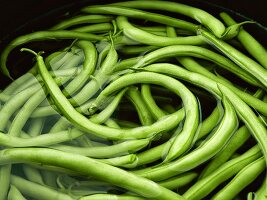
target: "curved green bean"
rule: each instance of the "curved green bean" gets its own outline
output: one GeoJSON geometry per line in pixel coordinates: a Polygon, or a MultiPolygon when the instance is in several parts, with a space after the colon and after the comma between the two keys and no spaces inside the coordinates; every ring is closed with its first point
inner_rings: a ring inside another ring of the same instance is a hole
{"type": "Polygon", "coordinates": [[[201,36],[196,36],[176,37],[173,38],[156,35],[140,29],[136,27],[129,23],[126,17],[122,16],[118,16],[116,19],[119,28],[123,31],[124,35],[125,35],[131,39],[139,42],[144,44],[156,46],[160,46],[177,45],[181,44],[194,45],[198,45],[205,44],[205,42],[201,36]]]}
{"type": "Polygon", "coordinates": [[[9,43],[9,44],[4,50],[1,55],[0,59],[1,67],[3,74],[9,77],[10,77],[10,75],[6,65],[6,63],[9,53],[16,47],[29,42],[38,40],[49,39],[76,39],[76,38],[80,39],[91,40],[95,40],[99,41],[104,39],[104,37],[99,36],[88,33],[82,33],[73,31],[61,30],[57,31],[40,31],[21,36],[15,39],[9,43]]]}

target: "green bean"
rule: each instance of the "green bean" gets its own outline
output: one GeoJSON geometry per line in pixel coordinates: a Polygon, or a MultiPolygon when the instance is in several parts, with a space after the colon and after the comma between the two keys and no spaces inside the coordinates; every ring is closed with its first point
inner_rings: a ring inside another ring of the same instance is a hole
{"type": "Polygon", "coordinates": [[[229,142],[222,151],[218,154],[213,159],[202,172],[200,176],[200,178],[204,178],[214,171],[220,166],[224,163],[233,155],[235,151],[239,148],[247,141],[250,136],[250,133],[246,126],[243,126],[237,130],[232,137],[229,142]]]}
{"type": "MultiPolygon", "coordinates": [[[[48,72],[44,63],[41,55],[36,54],[38,64],[38,68],[40,73],[44,80],[46,86],[57,107],[64,115],[67,119],[81,129],[101,137],[108,138],[117,139],[123,139],[142,138],[155,135],[163,131],[168,131],[166,130],[171,129],[177,125],[176,120],[177,118],[175,114],[172,114],[163,119],[156,122],[150,126],[139,127],[135,129],[128,130],[126,131],[122,129],[114,129],[95,124],[90,121],[82,115],[75,110],[70,103],[62,93],[53,79],[48,72]],[[167,123],[169,126],[162,125],[167,123]]],[[[176,82],[179,86],[177,89],[179,90],[180,84],[173,79],[160,75],[156,75],[159,76],[157,81],[157,85],[159,81],[166,84],[166,78],[167,81],[176,82]]],[[[149,78],[146,73],[140,73],[139,77],[136,77],[139,82],[138,78],[145,79],[149,78]]],[[[186,103],[190,104],[192,101],[187,101],[186,103]]],[[[189,106],[192,107],[193,103],[189,106]]],[[[189,100],[187,96],[186,99],[189,100]]],[[[194,118],[195,116],[190,117],[194,118]]]]}
{"type": "Polygon", "coordinates": [[[0,101],[5,102],[7,101],[12,97],[2,92],[0,94],[0,101]]]}
{"type": "Polygon", "coordinates": [[[110,104],[106,106],[104,110],[103,110],[99,113],[91,116],[89,119],[93,122],[98,124],[105,123],[111,116],[114,112],[126,91],[129,89],[127,88],[125,88],[125,89],[119,92],[114,98],[110,104]]]}
{"type": "Polygon", "coordinates": [[[45,39],[74,39],[79,38],[77,39],[94,40],[100,40],[104,39],[103,37],[95,35],[88,33],[83,33],[72,31],[62,30],[64,31],[59,30],[61,31],[40,31],[21,36],[17,38],[10,42],[8,46],[6,47],[2,53],[0,58],[1,62],[1,67],[2,71],[6,76],[10,77],[10,75],[6,65],[6,63],[9,53],[16,47],[23,44],[33,41],[45,39]]]}
{"type": "Polygon", "coordinates": [[[199,29],[199,34],[200,34],[208,40],[213,46],[217,48],[234,62],[241,68],[246,72],[250,74],[255,78],[261,82],[266,88],[267,86],[267,78],[266,80],[267,74],[266,69],[265,69],[255,61],[248,57],[244,54],[225,42],[221,40],[216,38],[211,34],[205,30],[199,29]]]}
{"type": "Polygon", "coordinates": [[[23,167],[22,168],[24,173],[26,177],[29,181],[34,182],[39,184],[44,185],[44,183],[41,175],[39,171],[37,171],[39,170],[31,166],[23,164],[23,167]]]}
{"type": "MultiPolygon", "coordinates": [[[[199,178],[203,178],[208,175],[215,170],[222,164],[228,160],[234,153],[234,152],[242,146],[250,137],[250,133],[247,127],[246,126],[242,126],[235,132],[233,136],[230,140],[229,142],[221,152],[214,157],[212,161],[208,164],[202,172],[199,178]]],[[[258,98],[261,96],[262,96],[262,91],[264,90],[259,90],[253,95],[258,98]]]]}
{"type": "Polygon", "coordinates": [[[178,62],[179,62],[188,70],[197,73],[202,74],[202,75],[207,77],[215,81],[220,83],[231,87],[231,85],[233,85],[230,81],[222,79],[222,78],[215,75],[205,68],[192,58],[190,57],[177,57],[178,62]]]}
{"type": "Polygon", "coordinates": [[[100,33],[104,32],[105,33],[110,31],[114,28],[113,27],[110,23],[98,23],[100,24],[96,24],[84,26],[77,28],[72,29],[70,30],[78,32],[95,33],[100,33]]]}
{"type": "Polygon", "coordinates": [[[4,105],[1,109],[0,114],[0,130],[4,131],[6,124],[13,113],[21,107],[29,97],[35,93],[35,92],[41,88],[41,85],[35,85],[17,94],[11,99],[7,102],[4,105]]]}
{"type": "Polygon", "coordinates": [[[10,200],[26,200],[25,196],[24,198],[23,196],[17,188],[13,185],[11,185],[10,188],[7,199],[10,200]]]}
{"type": "Polygon", "coordinates": [[[237,111],[238,115],[245,124],[255,138],[259,145],[261,149],[266,160],[267,162],[267,147],[266,143],[267,139],[267,131],[265,126],[257,117],[251,108],[244,102],[233,92],[229,89],[222,85],[218,86],[220,90],[229,100],[235,107],[236,111],[237,111]]]}
{"type": "Polygon", "coordinates": [[[260,148],[257,146],[255,146],[240,156],[229,161],[220,166],[218,169],[205,178],[200,180],[197,182],[186,191],[183,195],[184,198],[189,199],[195,200],[196,199],[202,199],[218,186],[220,184],[230,178],[241,170],[246,166],[257,159],[261,156],[260,148]]]}
{"type": "Polygon", "coordinates": [[[32,75],[33,74],[27,73],[23,75],[14,81],[9,84],[8,87],[7,87],[0,93],[6,95],[10,95],[14,94],[14,92],[18,86],[19,86],[29,80],[32,76],[32,75]]]}
{"type": "MultiPolygon", "coordinates": [[[[159,63],[157,64],[153,64],[145,67],[141,69],[141,70],[167,74],[189,82],[211,92],[211,93],[216,95],[220,95],[220,92],[217,87],[217,82],[214,81],[204,76],[197,73],[191,72],[188,71],[176,65],[169,64],[165,63],[159,63]]],[[[266,103],[260,100],[245,92],[236,89],[227,85],[230,89],[236,93],[239,97],[249,105],[265,115],[267,115],[266,103]]]]}
{"type": "Polygon", "coordinates": [[[109,126],[107,127],[116,128],[120,128],[119,124],[114,120],[110,118],[109,119],[105,121],[105,125],[109,126]]]}
{"type": "Polygon", "coordinates": [[[46,119],[40,118],[36,118],[38,119],[34,119],[30,121],[30,126],[27,132],[28,132],[29,136],[33,137],[37,136],[41,134],[44,126],[45,120],[46,119]]]}
{"type": "Polygon", "coordinates": [[[157,183],[160,185],[168,189],[172,190],[176,189],[176,190],[188,184],[194,180],[197,176],[198,174],[194,172],[187,172],[182,174],[181,174],[172,178],[159,182],[157,183]]]}
{"type": "Polygon", "coordinates": [[[12,134],[12,136],[19,136],[22,129],[29,118],[34,109],[46,98],[46,92],[42,89],[41,89],[35,93],[24,105],[18,112],[10,126],[8,132],[12,134]]]}
{"type": "Polygon", "coordinates": [[[57,24],[51,28],[49,29],[52,30],[60,30],[69,28],[76,25],[91,23],[97,23],[110,22],[112,20],[112,16],[102,15],[82,15],[80,16],[76,16],[72,18],[65,20],[57,24]]]}
{"type": "Polygon", "coordinates": [[[206,42],[200,37],[202,36],[197,36],[177,37],[171,38],[169,37],[159,36],[140,29],[136,27],[129,23],[126,17],[122,16],[118,16],[116,19],[119,28],[123,31],[124,35],[125,35],[133,40],[137,41],[144,44],[156,46],[163,46],[174,45],[183,44],[198,45],[203,44],[206,42]]]}
{"type": "Polygon", "coordinates": [[[48,187],[35,183],[31,182],[17,176],[13,175],[11,175],[11,183],[17,188],[21,191],[21,193],[26,195],[30,197],[36,198],[42,200],[56,199],[61,200],[74,200],[69,195],[62,193],[48,187]]]}
{"type": "Polygon", "coordinates": [[[204,137],[214,129],[221,119],[222,117],[222,113],[223,113],[222,109],[219,104],[218,104],[212,112],[202,123],[200,127],[199,133],[197,139],[198,140],[204,137]]]}
{"type": "Polygon", "coordinates": [[[160,47],[152,46],[128,46],[130,47],[126,46],[121,49],[118,49],[119,51],[121,50],[121,53],[129,55],[142,55],[157,49],[160,47]]]}
{"type": "MultiPolygon", "coordinates": [[[[41,163],[47,165],[51,165],[64,168],[75,171],[79,172],[88,176],[92,176],[100,180],[105,180],[105,181],[126,189],[147,198],[151,198],[160,200],[179,199],[183,199],[181,196],[151,181],[141,177],[112,166],[108,165],[86,157],[70,153],[67,153],[56,150],[40,148],[15,148],[11,149],[6,149],[1,151],[0,163],[5,164],[17,162],[24,162],[41,163]]],[[[10,182],[17,187],[22,191],[14,181],[10,182]]],[[[14,180],[14,176],[11,178],[14,180]]],[[[34,188],[32,187],[26,187],[29,188],[34,188]]]]}
{"type": "Polygon", "coordinates": [[[221,190],[214,196],[211,198],[216,200],[223,199],[232,199],[243,189],[248,185],[254,181],[265,169],[266,165],[263,156],[255,161],[249,164],[244,168],[232,179],[230,183],[229,183],[221,190]]]}
{"type": "MultiPolygon", "coordinates": [[[[267,60],[266,62],[267,54],[266,49],[251,35],[248,32],[241,28],[238,33],[237,38],[248,52],[251,55],[265,68],[267,69],[267,60]]],[[[236,24],[236,22],[226,13],[222,12],[221,14],[220,12],[220,16],[227,25],[230,26],[236,24]]]]}
{"type": "Polygon", "coordinates": [[[79,93],[72,97],[69,101],[74,105],[80,105],[87,101],[89,99],[100,89],[102,89],[103,85],[110,79],[110,74],[111,74],[113,70],[113,65],[117,64],[118,59],[118,55],[114,47],[114,44],[112,44],[106,57],[99,70],[95,75],[96,76],[90,76],[92,77],[91,81],[83,87],[79,93]]]}
{"type": "Polygon", "coordinates": [[[76,153],[80,155],[88,156],[94,158],[108,158],[118,156],[125,155],[129,153],[133,153],[142,149],[148,145],[150,141],[147,139],[143,139],[141,140],[129,140],[122,142],[110,146],[106,146],[100,147],[102,146],[94,147],[78,147],[62,145],[58,145],[50,146],[50,148],[57,149],[63,151],[69,152],[76,153]]]}
{"type": "Polygon", "coordinates": [[[192,151],[180,158],[172,162],[167,163],[153,168],[145,168],[147,169],[134,172],[139,175],[143,176],[152,180],[163,180],[179,174],[190,170],[198,166],[211,158],[219,152],[224,146],[235,130],[238,123],[237,117],[235,112],[232,106],[227,99],[223,98],[222,100],[224,104],[225,112],[222,120],[220,124],[209,139],[207,139],[203,145],[192,151]]]}
{"type": "MultiPolygon", "coordinates": [[[[136,68],[140,67],[145,66],[158,60],[162,58],[164,58],[174,56],[191,56],[207,60],[213,62],[217,64],[221,67],[226,69],[226,70],[230,71],[242,79],[248,82],[253,85],[257,86],[261,86],[261,84],[253,77],[247,72],[242,69],[238,66],[236,65],[230,60],[221,55],[202,47],[187,45],[172,45],[170,46],[164,47],[149,53],[142,58],[141,62],[136,62],[134,66],[132,67],[136,68]]],[[[119,66],[117,67],[121,69],[119,66]]]]}
{"type": "Polygon", "coordinates": [[[225,28],[222,22],[217,19],[207,12],[198,8],[174,2],[157,1],[155,4],[155,2],[147,1],[125,1],[127,2],[122,2],[111,4],[112,5],[123,6],[133,8],[144,9],[161,10],[169,12],[173,12],[181,14],[194,19],[205,26],[210,30],[214,33],[213,34],[220,38],[225,32],[225,28]]]}
{"type": "Polygon", "coordinates": [[[145,198],[140,197],[136,196],[124,195],[108,194],[92,194],[94,195],[85,196],[78,199],[81,200],[101,200],[105,199],[112,200],[145,200],[145,198]]]}
{"type": "Polygon", "coordinates": [[[95,13],[108,14],[117,15],[135,18],[140,19],[144,19],[158,23],[164,24],[165,25],[169,25],[174,27],[183,29],[188,30],[192,32],[196,32],[198,25],[182,20],[181,20],[167,16],[156,13],[154,13],[143,11],[136,9],[117,6],[99,5],[95,5],[93,6],[89,6],[82,9],[83,12],[88,13],[95,13]]]}
{"type": "Polygon", "coordinates": [[[86,82],[93,72],[94,72],[97,58],[97,54],[96,50],[94,46],[91,42],[83,40],[81,40],[76,42],[76,45],[81,48],[84,52],[85,58],[83,65],[83,70],[64,88],[63,93],[65,96],[69,96],[71,95],[81,88],[85,82],[86,82]]]}
{"type": "Polygon", "coordinates": [[[183,130],[175,139],[170,147],[168,154],[168,159],[172,159],[176,156],[180,155],[186,151],[190,147],[196,131],[198,124],[197,125],[198,119],[198,107],[197,102],[193,94],[183,85],[179,82],[168,78],[169,80],[163,76],[161,78],[161,75],[152,73],[146,73],[140,72],[142,73],[138,73],[131,75],[126,75],[115,81],[105,88],[92,105],[91,109],[95,109],[103,99],[110,93],[112,93],[120,88],[124,87],[130,84],[139,83],[136,81],[141,81],[141,83],[146,83],[150,82],[152,83],[159,84],[159,82],[162,82],[162,85],[166,87],[178,95],[180,95],[184,103],[186,116],[188,116],[184,124],[183,130]],[[179,145],[179,149],[177,146],[177,143],[181,143],[180,142],[184,145],[179,145]],[[155,81],[157,76],[158,81],[155,81]],[[177,87],[172,87],[177,84],[177,87]],[[163,83],[163,79],[167,79],[164,81],[163,83]]]}
{"type": "Polygon", "coordinates": [[[157,120],[165,116],[166,115],[165,112],[160,109],[157,105],[153,97],[152,96],[150,89],[150,86],[146,84],[143,84],[141,88],[141,93],[144,100],[146,104],[146,105],[153,116],[155,120],[156,119],[157,120]]]}
{"type": "Polygon", "coordinates": [[[147,107],[144,100],[139,92],[137,87],[132,87],[134,86],[130,87],[128,91],[127,92],[127,96],[134,105],[135,109],[136,108],[140,121],[142,125],[150,125],[153,123],[153,119],[149,109],[147,107]]]}
{"type": "Polygon", "coordinates": [[[135,165],[135,164],[137,160],[137,158],[135,154],[130,154],[126,155],[117,157],[102,159],[98,159],[98,161],[108,164],[112,166],[118,166],[118,167],[130,165],[135,165]]]}

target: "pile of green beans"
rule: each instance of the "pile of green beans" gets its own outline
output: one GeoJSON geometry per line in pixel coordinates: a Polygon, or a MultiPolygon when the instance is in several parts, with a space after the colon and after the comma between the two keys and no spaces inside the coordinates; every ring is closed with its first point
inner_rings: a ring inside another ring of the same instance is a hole
{"type": "Polygon", "coordinates": [[[267,87],[267,50],[242,27],[246,22],[237,23],[226,13],[222,13],[216,17],[201,9],[174,2],[162,1],[135,0],[101,5],[92,5],[82,8],[79,13],[47,29],[20,36],[11,41],[0,54],[1,72],[12,79],[8,62],[10,53],[31,54],[35,59],[35,63],[29,71],[15,80],[0,92],[0,200],[23,200],[27,199],[40,200],[133,200],[198,200],[203,199],[226,200],[260,200],[267,199],[266,176],[265,172],[267,160],[267,87]],[[68,41],[59,49],[49,55],[45,54],[46,46],[42,46],[44,52],[37,52],[29,46],[36,41],[56,40],[68,41]]]}

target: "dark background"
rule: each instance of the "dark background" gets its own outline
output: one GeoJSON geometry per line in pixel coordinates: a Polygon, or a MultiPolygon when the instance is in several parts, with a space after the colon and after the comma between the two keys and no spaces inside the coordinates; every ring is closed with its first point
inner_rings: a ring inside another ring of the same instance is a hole
{"type": "MultiPolygon", "coordinates": [[[[48,28],[57,22],[74,14],[83,6],[93,4],[109,3],[113,1],[85,0],[80,1],[68,0],[0,0],[0,54],[2,50],[14,37],[34,31],[48,28]]],[[[245,19],[235,14],[239,13],[258,22],[267,27],[267,0],[213,0],[209,1],[205,0],[180,0],[175,2],[180,2],[199,7],[215,15],[223,9],[219,7],[231,9],[232,15],[237,20],[243,20],[245,19]],[[213,4],[212,6],[208,4],[213,4]]],[[[258,25],[246,25],[246,29],[249,31],[267,47],[266,31],[263,31],[258,25]]],[[[4,87],[9,81],[9,80],[0,74],[0,89],[4,87]]],[[[24,72],[22,69],[17,71],[13,71],[13,77],[19,76],[19,74],[24,72]]]]}

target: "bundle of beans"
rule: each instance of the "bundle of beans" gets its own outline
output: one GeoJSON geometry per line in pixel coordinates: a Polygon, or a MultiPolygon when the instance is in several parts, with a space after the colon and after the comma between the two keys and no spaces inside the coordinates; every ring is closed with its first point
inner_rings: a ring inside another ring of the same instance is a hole
{"type": "Polygon", "coordinates": [[[267,84],[267,53],[262,45],[240,26],[247,22],[237,23],[227,13],[220,13],[221,21],[207,12],[197,8],[173,2],[161,1],[130,1],[103,5],[95,5],[82,8],[80,14],[57,24],[50,29],[26,34],[15,39],[2,51],[0,63],[3,74],[10,77],[7,61],[10,53],[21,49],[21,56],[31,53],[35,59],[35,64],[29,72],[15,80],[0,93],[0,146],[0,200],[40,199],[45,200],[58,199],[101,200],[105,199],[128,200],[155,199],[161,200],[190,199],[266,199],[265,175],[267,152],[267,135],[265,119],[267,115],[266,90],[267,84]],[[55,40],[72,41],[49,55],[27,47],[29,42],[55,40]],[[178,14],[182,19],[171,17],[171,13],[178,14]]]}

